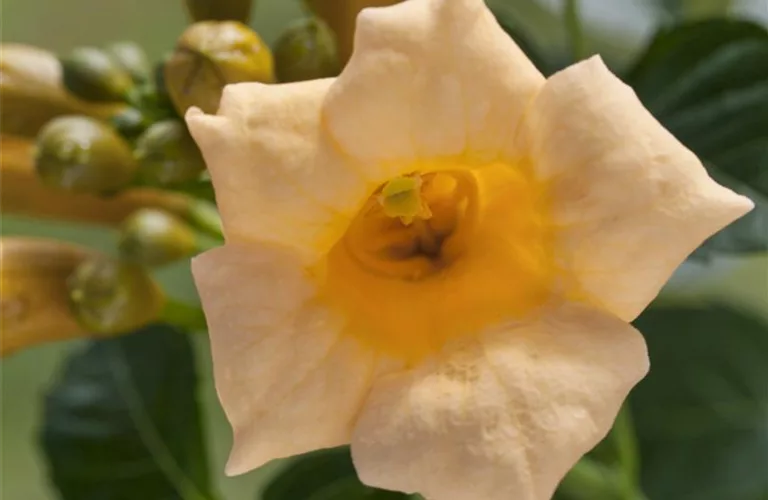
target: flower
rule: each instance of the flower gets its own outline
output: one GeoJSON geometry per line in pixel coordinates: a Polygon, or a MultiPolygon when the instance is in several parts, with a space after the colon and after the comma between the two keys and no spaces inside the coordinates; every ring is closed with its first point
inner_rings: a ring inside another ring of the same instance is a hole
{"type": "Polygon", "coordinates": [[[712,181],[698,159],[646,112],[634,94],[595,57],[545,79],[500,28],[482,0],[410,0],[392,7],[364,10],[358,18],[354,56],[338,78],[283,85],[249,83],[227,86],[216,116],[190,109],[186,120],[206,159],[222,214],[226,244],[193,260],[193,271],[209,323],[217,391],[235,434],[227,473],[242,473],[275,458],[348,443],[361,481],[373,486],[422,494],[436,500],[548,499],[571,466],[607,433],[628,391],[648,370],[644,339],[629,323],[647,306],[677,266],[707,237],[751,209],[751,202],[712,181]]]}

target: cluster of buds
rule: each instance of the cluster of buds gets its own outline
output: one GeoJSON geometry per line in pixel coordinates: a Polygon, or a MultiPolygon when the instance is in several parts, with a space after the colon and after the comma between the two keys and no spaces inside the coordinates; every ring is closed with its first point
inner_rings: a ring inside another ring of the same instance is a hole
{"type": "Polygon", "coordinates": [[[88,335],[110,335],[128,331],[162,318],[169,301],[152,277],[152,269],[191,257],[202,248],[203,233],[221,240],[221,229],[203,159],[182,118],[188,108],[194,106],[215,114],[224,86],[240,82],[282,83],[336,76],[349,56],[355,15],[365,6],[393,4],[398,0],[305,0],[306,16],[289,24],[270,48],[248,24],[252,7],[251,0],[185,0],[192,21],[166,56],[154,64],[137,43],[119,42],[100,47],[79,47],[59,57],[45,50],[18,44],[3,44],[0,70],[2,153],[2,200],[4,212],[117,226],[120,231],[114,256],[50,239],[4,237],[0,250],[2,286],[2,354],[36,343],[88,335]]]}

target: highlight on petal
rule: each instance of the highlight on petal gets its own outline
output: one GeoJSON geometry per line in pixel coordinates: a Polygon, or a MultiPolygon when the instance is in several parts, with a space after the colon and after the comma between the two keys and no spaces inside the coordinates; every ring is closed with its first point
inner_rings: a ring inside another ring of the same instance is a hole
{"type": "Polygon", "coordinates": [[[295,84],[275,85],[248,83],[229,85],[225,89],[217,115],[206,115],[194,107],[187,112],[186,119],[191,132],[202,152],[210,172],[228,241],[266,241],[287,245],[311,259],[326,250],[332,243],[369,189],[364,181],[336,150],[320,127],[320,107],[332,80],[317,80],[295,84]]]}
{"type": "Polygon", "coordinates": [[[560,252],[586,298],[603,306],[626,321],[631,321],[645,308],[684,259],[708,237],[750,210],[753,205],[751,201],[721,186],[712,180],[696,156],[676,139],[645,109],[632,90],[609,71],[598,56],[551,76],[528,111],[522,140],[530,158],[542,179],[551,183],[554,216],[560,236],[560,252]]]}
{"type": "Polygon", "coordinates": [[[410,492],[441,500],[541,500],[550,498],[559,482],[580,457],[606,436],[629,390],[646,374],[649,365],[643,337],[627,323],[609,315],[578,305],[564,305],[527,325],[511,326],[484,334],[481,338],[407,372],[385,376],[375,383],[359,419],[352,439],[352,457],[362,481],[373,486],[410,492]]]}
{"type": "Polygon", "coordinates": [[[352,339],[340,336],[339,319],[312,302],[314,290],[296,258],[264,246],[227,244],[193,259],[193,272],[207,318],[210,334],[216,387],[221,403],[234,431],[234,444],[226,470],[229,475],[246,472],[276,458],[348,443],[354,419],[369,388],[376,366],[373,354],[360,348],[352,339]]]}
{"type": "Polygon", "coordinates": [[[324,109],[326,123],[342,149],[363,164],[370,179],[381,182],[401,174],[403,166],[421,159],[467,154],[480,161],[489,161],[497,158],[515,132],[525,107],[544,82],[544,78],[499,25],[482,0],[410,0],[391,7],[364,9],[358,17],[354,52],[350,61],[331,88],[324,109]]]}

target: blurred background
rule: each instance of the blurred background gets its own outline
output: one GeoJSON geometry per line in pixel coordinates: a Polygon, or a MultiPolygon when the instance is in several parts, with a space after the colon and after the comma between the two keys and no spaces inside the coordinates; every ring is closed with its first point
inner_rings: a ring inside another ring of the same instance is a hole
{"type": "MultiPolygon", "coordinates": [[[[188,22],[181,0],[142,0],[120,1],[88,0],[2,0],[2,43],[14,42],[34,45],[62,54],[80,45],[102,45],[115,40],[138,40],[154,62],[171,50],[188,22]]],[[[2,445],[0,495],[4,500],[43,500],[57,498],[49,484],[39,442],[43,396],[66,355],[84,341],[78,340],[42,345],[16,353],[2,360],[2,445]]],[[[681,21],[729,16],[768,26],[768,0],[583,0],[580,5],[590,53],[601,53],[614,68],[628,67],[643,51],[657,28],[681,21]]],[[[748,310],[750,314],[768,320],[768,263],[763,252],[751,252],[747,255],[728,255],[688,262],[668,287],[668,296],[681,301],[712,301],[748,310]]],[[[200,377],[200,398],[204,408],[203,427],[207,432],[212,479],[218,486],[224,499],[256,499],[255,492],[282,464],[275,464],[255,473],[228,479],[221,474],[232,436],[216,399],[210,375],[210,358],[204,333],[194,338],[200,377]]],[[[550,54],[555,66],[568,59],[570,53],[568,32],[564,27],[561,0],[492,0],[493,8],[515,24],[542,50],[550,54]]],[[[50,236],[114,253],[116,233],[112,230],[81,224],[2,214],[2,235],[50,236]]],[[[250,25],[271,45],[290,21],[303,15],[298,0],[257,0],[250,25]]],[[[157,275],[172,296],[195,303],[196,299],[186,260],[159,271],[157,275]]],[[[759,449],[750,460],[763,463],[768,477],[768,412],[764,411],[763,434],[759,449]]],[[[710,496],[710,500],[768,500],[768,489],[763,496],[710,496]]],[[[758,403],[768,409],[768,396],[758,403]]],[[[764,394],[768,394],[768,377],[763,384],[764,394]]],[[[755,222],[758,231],[767,218],[755,222]]],[[[765,107],[755,109],[755,114],[767,111],[765,107]]],[[[657,500],[678,500],[682,497],[657,500]]]]}

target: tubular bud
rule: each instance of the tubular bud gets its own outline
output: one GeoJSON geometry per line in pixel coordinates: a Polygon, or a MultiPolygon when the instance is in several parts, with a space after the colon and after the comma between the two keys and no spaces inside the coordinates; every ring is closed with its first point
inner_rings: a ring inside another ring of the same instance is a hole
{"type": "Polygon", "coordinates": [[[126,101],[129,92],[133,86],[133,81],[130,74],[113,58],[107,52],[91,47],[82,47],[76,49],[66,57],[62,58],[63,80],[65,87],[74,94],[84,100],[102,102],[126,101]]]}
{"type": "Polygon", "coordinates": [[[62,70],[60,62],[53,53],[35,47],[18,44],[1,44],[0,73],[0,131],[4,134],[11,134],[26,137],[34,137],[42,126],[54,117],[69,114],[81,114],[101,118],[107,118],[120,109],[122,105],[111,103],[107,104],[86,102],[67,92],[62,83],[62,70]]]}
{"type": "Polygon", "coordinates": [[[260,37],[244,24],[234,21],[202,21],[192,25],[181,35],[174,52],[165,63],[164,69],[165,85],[176,110],[182,116],[190,106],[197,106],[207,113],[216,113],[223,89],[226,84],[248,81],[269,82],[274,81],[272,56],[269,49],[260,37]]]}
{"type": "Polygon", "coordinates": [[[39,176],[45,184],[79,192],[98,193],[110,193],[125,187],[133,180],[137,167],[129,146],[111,127],[97,120],[83,116],[63,116],[53,120],[43,127],[36,141],[35,166],[39,176]]]}
{"type": "Polygon", "coordinates": [[[0,356],[5,356],[19,349],[50,341],[64,340],[87,335],[85,330],[70,312],[66,279],[78,265],[94,255],[91,250],[54,240],[19,237],[5,237],[0,240],[0,318],[0,356]]]}
{"type": "Polygon", "coordinates": [[[318,16],[324,20],[336,34],[340,61],[344,64],[349,58],[352,52],[356,18],[362,9],[368,7],[379,7],[393,5],[404,0],[304,0],[305,4],[318,16]]]}
{"type": "Polygon", "coordinates": [[[151,126],[139,137],[134,154],[139,163],[140,174],[143,181],[150,184],[165,185],[176,184],[196,179],[205,169],[205,163],[199,149],[183,123],[177,120],[166,120],[156,123],[151,126]]]}
{"type": "Polygon", "coordinates": [[[186,0],[186,7],[191,17],[194,22],[206,20],[233,20],[247,23],[249,19],[252,5],[252,0],[186,0]]]}
{"type": "Polygon", "coordinates": [[[106,49],[108,54],[123,70],[127,72],[135,83],[144,83],[150,79],[151,72],[151,68],[145,52],[139,45],[134,42],[128,41],[121,41],[109,45],[106,49]]]}
{"type": "Polygon", "coordinates": [[[123,137],[130,140],[134,140],[144,132],[148,126],[148,119],[141,110],[134,107],[129,107],[110,118],[109,122],[116,131],[123,137]]]}
{"type": "Polygon", "coordinates": [[[340,70],[337,52],[335,36],[327,24],[318,18],[308,18],[297,21],[289,26],[278,39],[274,48],[275,68],[277,77],[280,82],[292,82],[330,77],[337,75],[340,70]]]}
{"type": "Polygon", "coordinates": [[[164,304],[164,297],[162,292],[143,267],[135,263],[116,260],[100,256],[86,260],[77,267],[67,280],[70,304],[73,313],[83,326],[92,332],[102,334],[116,334],[128,331],[153,321],[159,317],[164,304]]]}
{"type": "Polygon", "coordinates": [[[189,225],[179,218],[167,212],[155,209],[141,209],[129,216],[121,226],[119,248],[120,254],[123,259],[148,266],[160,266],[192,255],[197,250],[197,238],[195,233],[189,225]]]}

